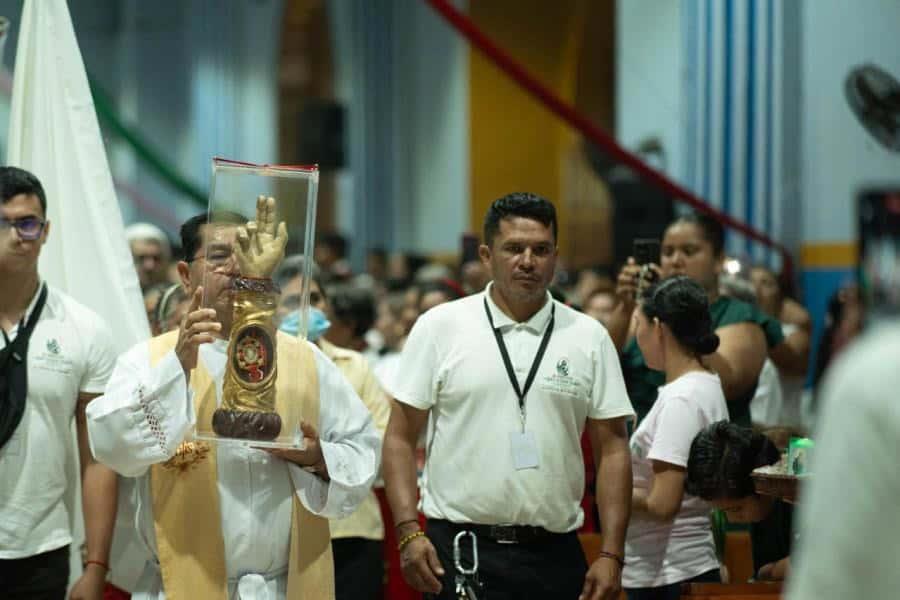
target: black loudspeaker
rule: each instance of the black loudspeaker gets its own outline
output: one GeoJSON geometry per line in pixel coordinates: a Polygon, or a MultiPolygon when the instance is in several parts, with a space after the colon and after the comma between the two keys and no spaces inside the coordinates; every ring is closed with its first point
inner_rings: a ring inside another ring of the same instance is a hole
{"type": "Polygon", "coordinates": [[[318,164],[320,169],[324,171],[343,168],[345,164],[345,110],[342,104],[329,100],[311,99],[305,102],[300,113],[298,139],[298,159],[301,164],[318,164]]]}
{"type": "MultiPolygon", "coordinates": [[[[643,181],[633,170],[619,163],[594,145],[589,143],[585,148],[590,164],[607,185],[613,200],[613,256],[614,266],[622,265],[633,252],[633,241],[638,238],[661,239],[665,229],[674,218],[675,213],[672,199],[665,193],[643,181]]],[[[650,139],[639,144],[638,150],[645,160],[656,158],[657,167],[665,170],[665,153],[658,140],[650,139]]]]}
{"type": "Polygon", "coordinates": [[[674,210],[672,201],[666,194],[635,177],[609,181],[611,194],[614,201],[613,236],[614,263],[620,266],[633,252],[633,241],[638,238],[646,238],[661,239],[665,229],[674,218],[674,210]]]}

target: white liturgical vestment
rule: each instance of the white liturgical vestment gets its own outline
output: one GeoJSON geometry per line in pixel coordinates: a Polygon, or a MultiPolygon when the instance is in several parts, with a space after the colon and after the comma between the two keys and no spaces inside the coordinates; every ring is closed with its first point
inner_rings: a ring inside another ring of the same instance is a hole
{"type": "MultiPolygon", "coordinates": [[[[329,483],[296,465],[256,449],[228,443],[219,444],[217,461],[219,497],[229,597],[244,600],[282,600],[286,593],[293,492],[310,512],[327,518],[341,518],[351,514],[368,494],[378,469],[382,441],[364,404],[334,364],[312,343],[319,385],[320,418],[317,427],[330,479],[329,483]]],[[[93,456],[125,477],[138,477],[136,528],[151,557],[157,556],[149,472],[149,466],[171,459],[180,443],[190,437],[195,419],[194,405],[180,362],[172,350],[151,369],[148,343],[142,343],[120,357],[103,396],[93,400],[86,412],[93,456]]],[[[199,359],[216,383],[218,402],[221,398],[227,346],[224,340],[200,346],[199,359]]],[[[158,563],[149,560],[132,597],[136,600],[165,600],[158,563]]]]}

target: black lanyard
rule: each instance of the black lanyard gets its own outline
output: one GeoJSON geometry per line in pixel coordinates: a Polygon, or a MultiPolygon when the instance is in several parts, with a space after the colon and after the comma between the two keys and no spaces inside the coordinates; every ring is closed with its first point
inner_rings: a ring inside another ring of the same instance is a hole
{"type": "Polygon", "coordinates": [[[524,426],[525,416],[525,398],[533,382],[547,347],[554,328],[555,318],[555,304],[551,304],[551,314],[542,339],[525,382],[524,389],[520,389],[518,381],[500,330],[495,326],[485,297],[484,306],[488,320],[494,334],[511,384],[518,398],[520,413],[524,426]]]}

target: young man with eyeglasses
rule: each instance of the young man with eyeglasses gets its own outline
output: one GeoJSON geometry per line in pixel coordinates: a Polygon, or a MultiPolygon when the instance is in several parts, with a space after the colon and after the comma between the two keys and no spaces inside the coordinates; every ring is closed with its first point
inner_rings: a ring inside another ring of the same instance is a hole
{"type": "Polygon", "coordinates": [[[33,174],[15,167],[0,167],[0,327],[3,335],[0,344],[0,580],[4,599],[64,599],[69,576],[70,519],[63,497],[67,484],[66,467],[72,447],[71,424],[75,417],[82,483],[86,544],[86,569],[72,590],[70,598],[99,600],[103,593],[116,508],[117,488],[115,473],[93,460],[89,449],[85,415],[86,405],[102,391],[113,368],[114,352],[109,331],[99,316],[39,278],[38,257],[51,229],[46,217],[46,195],[40,182],[33,174]]]}

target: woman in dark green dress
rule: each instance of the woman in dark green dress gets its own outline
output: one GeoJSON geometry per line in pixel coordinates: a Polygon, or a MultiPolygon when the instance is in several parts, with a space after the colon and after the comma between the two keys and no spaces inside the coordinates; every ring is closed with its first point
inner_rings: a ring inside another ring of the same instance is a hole
{"type": "MultiPolygon", "coordinates": [[[[767,353],[777,363],[791,352],[784,339],[780,323],[751,304],[719,295],[718,282],[724,263],[724,232],[720,224],[706,215],[691,214],[678,218],[666,228],[661,245],[661,264],[650,266],[657,276],[687,275],[702,286],[708,294],[711,316],[720,344],[716,352],[704,357],[705,364],[719,375],[726,397],[731,420],[744,425],[750,425],[749,404],[767,353]]],[[[609,332],[621,354],[622,368],[631,401],[640,421],[647,414],[657,395],[657,388],[665,383],[663,374],[648,367],[632,334],[632,318],[641,268],[630,258],[618,276],[616,291],[619,301],[608,325],[609,332]]]]}

